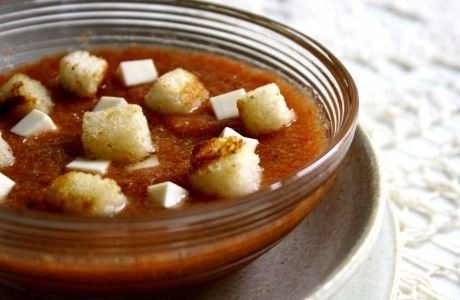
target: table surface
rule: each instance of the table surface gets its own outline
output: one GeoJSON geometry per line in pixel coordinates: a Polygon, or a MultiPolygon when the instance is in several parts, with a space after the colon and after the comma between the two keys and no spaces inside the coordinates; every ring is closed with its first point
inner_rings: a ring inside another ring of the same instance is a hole
{"type": "Polygon", "coordinates": [[[397,299],[460,299],[460,27],[457,22],[460,15],[460,1],[449,0],[403,1],[377,0],[321,1],[287,0],[238,0],[228,1],[218,0],[214,2],[230,5],[272,18],[297,29],[318,40],[342,60],[354,78],[359,90],[361,105],[359,122],[368,134],[378,154],[389,199],[396,212],[400,230],[399,240],[402,246],[397,299]]]}

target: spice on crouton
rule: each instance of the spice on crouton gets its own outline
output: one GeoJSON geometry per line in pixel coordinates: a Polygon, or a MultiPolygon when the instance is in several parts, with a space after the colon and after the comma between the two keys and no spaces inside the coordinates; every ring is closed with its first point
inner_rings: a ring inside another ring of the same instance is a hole
{"type": "Polygon", "coordinates": [[[59,69],[59,81],[63,88],[80,96],[90,96],[96,93],[107,72],[108,65],[107,61],[102,58],[92,55],[87,51],[74,51],[61,59],[59,69]]]}
{"type": "Polygon", "coordinates": [[[5,83],[0,88],[0,104],[9,101],[17,101],[16,105],[12,105],[13,114],[14,113],[20,116],[24,116],[25,115],[34,109],[36,109],[48,114],[50,113],[54,105],[47,89],[40,82],[20,73],[14,75],[5,83]]]}
{"type": "Polygon", "coordinates": [[[117,213],[123,209],[126,205],[127,199],[115,181],[109,178],[104,179],[99,175],[95,175],[76,171],[72,171],[56,178],[48,189],[47,194],[47,201],[65,212],[78,213],[93,215],[112,215],[117,213]]]}
{"type": "Polygon", "coordinates": [[[1,132],[0,133],[0,168],[4,168],[10,166],[14,164],[15,158],[11,149],[9,145],[3,138],[1,132]]]}
{"type": "Polygon", "coordinates": [[[248,132],[253,135],[258,135],[276,131],[291,124],[295,119],[295,114],[293,110],[289,109],[282,94],[276,84],[273,83],[254,89],[238,100],[237,105],[242,119],[248,132]]]}
{"type": "Polygon", "coordinates": [[[133,104],[129,104],[124,106],[119,106],[95,112],[85,112],[83,119],[82,142],[87,155],[89,157],[97,159],[104,159],[122,162],[136,162],[141,160],[146,157],[155,150],[152,141],[146,117],[144,115],[140,106],[133,104]]]}
{"type": "Polygon", "coordinates": [[[156,80],[145,97],[146,105],[153,111],[166,114],[184,114],[192,112],[200,106],[203,102],[209,98],[209,93],[207,90],[195,75],[181,68],[178,68],[163,75],[156,80]]]}
{"type": "Polygon", "coordinates": [[[259,165],[260,160],[258,155],[249,147],[245,146],[246,141],[238,137],[231,136],[223,138],[213,138],[205,141],[195,146],[192,153],[191,161],[190,178],[192,185],[196,190],[209,195],[222,197],[226,198],[242,196],[255,191],[260,188],[262,168],[259,165]]]}

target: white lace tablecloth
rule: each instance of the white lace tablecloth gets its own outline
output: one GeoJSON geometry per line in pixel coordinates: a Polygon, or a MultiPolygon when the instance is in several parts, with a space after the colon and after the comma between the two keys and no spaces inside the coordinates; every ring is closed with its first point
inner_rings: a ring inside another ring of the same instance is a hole
{"type": "Polygon", "coordinates": [[[364,0],[334,1],[278,0],[244,0],[220,1],[216,2],[234,6],[270,17],[304,32],[322,43],[341,59],[352,74],[357,84],[361,101],[360,124],[367,131],[378,154],[389,195],[390,200],[395,209],[401,232],[400,236],[402,261],[399,266],[398,299],[460,299],[460,0],[397,1],[386,0],[376,1],[364,0]]]}

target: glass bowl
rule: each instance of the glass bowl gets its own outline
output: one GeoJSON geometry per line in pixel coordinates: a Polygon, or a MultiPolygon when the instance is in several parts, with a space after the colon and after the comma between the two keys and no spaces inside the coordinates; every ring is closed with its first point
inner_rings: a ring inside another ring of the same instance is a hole
{"type": "Polygon", "coordinates": [[[330,187],[353,138],[357,120],[358,100],[356,89],[352,79],[344,67],[329,51],[312,39],[292,29],[263,17],[219,5],[193,1],[151,1],[147,2],[97,1],[3,1],[0,7],[0,70],[4,70],[48,54],[82,48],[107,47],[122,47],[132,45],[175,47],[215,53],[245,61],[260,68],[274,71],[298,86],[312,90],[318,103],[324,112],[330,146],[320,157],[294,174],[253,194],[226,202],[217,202],[183,211],[167,211],[152,217],[138,217],[109,219],[72,217],[33,212],[16,212],[0,207],[0,284],[30,291],[74,295],[119,295],[137,293],[162,293],[196,286],[222,276],[247,264],[275,245],[303,219],[330,187]]]}

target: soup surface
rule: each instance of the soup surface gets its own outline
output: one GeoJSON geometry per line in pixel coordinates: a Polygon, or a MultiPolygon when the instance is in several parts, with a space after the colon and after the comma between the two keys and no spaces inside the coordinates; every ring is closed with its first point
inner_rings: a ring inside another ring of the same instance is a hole
{"type": "Polygon", "coordinates": [[[320,155],[327,145],[326,130],[321,121],[321,112],[308,92],[288,83],[277,75],[225,57],[197,52],[167,49],[131,47],[124,49],[97,49],[90,52],[107,60],[109,67],[106,78],[94,97],[79,97],[64,91],[58,83],[58,66],[63,54],[46,57],[35,63],[23,66],[0,75],[0,84],[4,83],[13,73],[21,72],[39,81],[48,88],[55,104],[50,116],[58,127],[58,131],[27,138],[13,134],[9,130],[21,119],[9,113],[8,107],[0,106],[0,128],[3,137],[12,149],[16,160],[12,166],[0,170],[17,183],[3,203],[9,208],[54,211],[60,211],[46,202],[46,190],[54,179],[67,172],[65,166],[77,156],[84,156],[81,138],[83,112],[92,110],[101,96],[124,97],[128,102],[142,105],[156,147],[160,165],[154,168],[128,171],[123,164],[112,162],[106,177],[114,179],[128,198],[128,205],[119,215],[141,214],[163,208],[153,207],[145,199],[146,189],[149,185],[165,181],[173,181],[190,191],[190,198],[178,209],[185,209],[189,206],[203,204],[209,201],[224,201],[219,199],[214,199],[193,191],[189,181],[190,156],[194,145],[205,139],[218,136],[224,127],[228,126],[249,137],[240,119],[217,120],[208,102],[190,115],[160,115],[145,108],[144,97],[152,84],[148,84],[132,87],[125,87],[116,76],[116,69],[121,61],[139,59],[152,58],[160,75],[179,67],[194,73],[213,96],[244,87],[247,91],[272,82],[277,83],[289,107],[296,111],[296,121],[288,127],[275,132],[256,137],[260,143],[256,151],[260,158],[263,171],[262,187],[273,183],[298,170],[320,155]]]}

